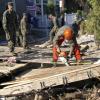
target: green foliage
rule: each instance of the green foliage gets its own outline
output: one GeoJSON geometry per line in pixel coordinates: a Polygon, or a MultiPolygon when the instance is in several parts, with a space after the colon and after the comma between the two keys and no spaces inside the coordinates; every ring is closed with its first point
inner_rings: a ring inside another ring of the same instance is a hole
{"type": "Polygon", "coordinates": [[[54,5],[54,0],[48,0],[48,5],[54,5]]]}
{"type": "Polygon", "coordinates": [[[52,13],[53,15],[55,13],[55,9],[54,0],[48,0],[47,9],[47,13],[50,14],[52,13]]]}
{"type": "Polygon", "coordinates": [[[99,40],[100,40],[100,0],[88,0],[88,1],[90,4],[92,8],[90,12],[87,17],[87,21],[85,23],[85,28],[88,33],[92,33],[95,34],[96,39],[99,40]]]}
{"type": "Polygon", "coordinates": [[[85,34],[86,32],[86,25],[85,21],[82,21],[80,26],[81,34],[85,34]]]}

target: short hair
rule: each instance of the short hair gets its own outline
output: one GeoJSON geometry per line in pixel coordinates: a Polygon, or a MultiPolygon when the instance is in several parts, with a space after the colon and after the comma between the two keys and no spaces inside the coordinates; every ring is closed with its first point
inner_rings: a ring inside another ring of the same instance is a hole
{"type": "Polygon", "coordinates": [[[8,2],[8,5],[13,6],[13,2],[8,2]]]}
{"type": "Polygon", "coordinates": [[[56,16],[56,15],[51,13],[47,16],[56,16]]]}
{"type": "Polygon", "coordinates": [[[23,13],[23,16],[27,16],[27,13],[23,13]]]}

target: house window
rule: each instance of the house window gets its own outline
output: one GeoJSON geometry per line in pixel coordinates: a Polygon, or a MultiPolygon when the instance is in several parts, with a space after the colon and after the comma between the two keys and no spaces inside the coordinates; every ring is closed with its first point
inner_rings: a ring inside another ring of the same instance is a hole
{"type": "Polygon", "coordinates": [[[59,5],[59,1],[56,1],[56,5],[59,5]]]}
{"type": "Polygon", "coordinates": [[[47,5],[43,5],[44,13],[45,14],[47,14],[47,5]]]}
{"type": "Polygon", "coordinates": [[[43,0],[43,3],[46,4],[47,4],[47,0],[43,0]]]}

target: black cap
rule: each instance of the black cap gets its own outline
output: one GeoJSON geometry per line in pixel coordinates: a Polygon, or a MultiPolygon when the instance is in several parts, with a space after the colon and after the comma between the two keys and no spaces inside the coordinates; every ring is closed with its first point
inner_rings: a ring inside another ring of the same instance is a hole
{"type": "Polygon", "coordinates": [[[8,2],[8,5],[13,6],[13,2],[8,2]]]}

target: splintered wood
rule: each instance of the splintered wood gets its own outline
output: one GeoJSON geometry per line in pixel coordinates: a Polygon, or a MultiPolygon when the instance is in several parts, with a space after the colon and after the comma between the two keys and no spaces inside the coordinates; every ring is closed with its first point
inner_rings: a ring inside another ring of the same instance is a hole
{"type": "Polygon", "coordinates": [[[11,93],[13,94],[26,92],[30,91],[34,89],[35,90],[44,88],[52,85],[56,86],[57,85],[61,85],[69,83],[78,81],[86,79],[95,77],[99,77],[100,75],[100,64],[96,64],[98,65],[91,65],[90,67],[86,66],[72,66],[72,68],[62,67],[51,68],[41,69],[32,70],[29,74],[25,76],[21,76],[14,81],[6,83],[0,84],[3,85],[8,85],[8,86],[0,90],[0,95],[9,95],[11,93]]]}

